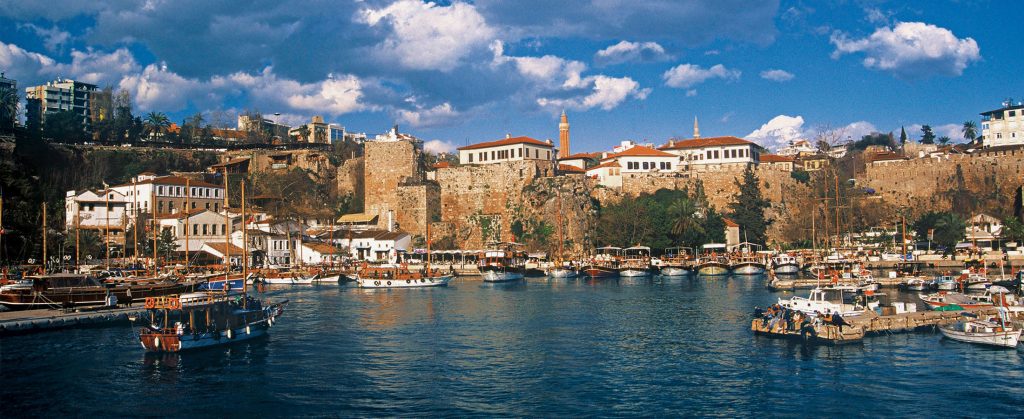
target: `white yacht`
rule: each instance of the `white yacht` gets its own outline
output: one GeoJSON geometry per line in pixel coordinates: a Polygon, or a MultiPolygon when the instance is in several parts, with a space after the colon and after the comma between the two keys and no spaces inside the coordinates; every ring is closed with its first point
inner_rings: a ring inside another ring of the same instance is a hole
{"type": "Polygon", "coordinates": [[[778,302],[781,306],[809,314],[833,312],[837,312],[844,316],[862,314],[876,309],[879,303],[876,297],[869,291],[864,291],[852,286],[839,286],[835,287],[821,287],[812,289],[808,297],[794,296],[788,299],[779,298],[778,302]]]}

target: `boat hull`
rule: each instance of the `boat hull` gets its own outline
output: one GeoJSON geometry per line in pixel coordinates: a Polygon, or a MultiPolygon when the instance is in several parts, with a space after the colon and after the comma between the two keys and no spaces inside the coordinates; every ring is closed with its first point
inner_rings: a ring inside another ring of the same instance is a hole
{"type": "Polygon", "coordinates": [[[255,313],[259,314],[258,318],[238,327],[192,334],[177,331],[172,328],[158,331],[150,329],[141,329],[139,335],[140,344],[146,352],[155,353],[172,353],[208,347],[221,346],[254,339],[266,335],[269,328],[274,325],[278,318],[283,312],[283,304],[276,304],[254,312],[249,312],[248,315],[255,313]]]}
{"type": "Polygon", "coordinates": [[[484,282],[508,282],[521,280],[525,277],[521,272],[488,270],[483,272],[482,273],[482,278],[484,282]]]}
{"type": "Polygon", "coordinates": [[[948,326],[940,326],[939,329],[943,336],[952,340],[969,343],[1006,348],[1015,348],[1018,344],[1022,330],[1018,330],[995,332],[966,332],[962,330],[957,330],[958,323],[948,326]]]}
{"type": "Polygon", "coordinates": [[[630,278],[642,278],[651,276],[651,272],[646,269],[624,269],[619,272],[619,277],[630,278]]]}
{"type": "MultiPolygon", "coordinates": [[[[54,288],[39,292],[31,289],[22,289],[8,290],[0,293],[0,304],[12,310],[21,310],[41,308],[77,307],[106,305],[107,287],[94,287],[54,288]]],[[[195,289],[196,283],[169,283],[167,284],[141,285],[114,287],[108,291],[115,295],[120,305],[129,302],[136,303],[143,302],[148,297],[155,297],[166,296],[184,293],[195,289]],[[131,289],[132,298],[128,297],[128,289],[131,289]]]]}
{"type": "Polygon", "coordinates": [[[413,288],[434,287],[447,286],[449,282],[454,278],[450,275],[442,275],[444,276],[413,279],[393,279],[371,278],[361,278],[357,276],[355,281],[358,287],[363,288],[413,288]]]}
{"type": "Polygon", "coordinates": [[[594,278],[613,278],[618,276],[618,271],[610,268],[597,266],[591,266],[584,269],[584,273],[589,277],[594,278]]]}
{"type": "Polygon", "coordinates": [[[742,263],[731,266],[731,270],[734,275],[760,275],[764,274],[766,270],[765,265],[758,263],[742,263]]]}
{"type": "Polygon", "coordinates": [[[548,270],[547,275],[552,278],[574,278],[578,276],[578,272],[572,269],[558,268],[555,268],[548,270]]]}
{"type": "Polygon", "coordinates": [[[663,276],[675,277],[688,275],[691,272],[685,268],[668,266],[661,269],[660,274],[663,276]]]}
{"type": "Polygon", "coordinates": [[[780,264],[773,268],[775,273],[779,275],[794,275],[799,274],[800,270],[800,266],[796,264],[780,264]]]}
{"type": "Polygon", "coordinates": [[[729,267],[727,265],[716,263],[706,263],[698,266],[697,271],[699,275],[706,276],[724,276],[730,273],[729,267]]]}

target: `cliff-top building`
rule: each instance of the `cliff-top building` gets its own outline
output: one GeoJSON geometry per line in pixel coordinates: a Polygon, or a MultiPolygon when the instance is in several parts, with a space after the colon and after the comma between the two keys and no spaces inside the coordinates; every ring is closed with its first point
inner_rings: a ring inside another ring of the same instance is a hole
{"type": "Polygon", "coordinates": [[[983,144],[984,148],[1003,146],[1024,145],[1024,105],[1019,101],[1016,105],[1008,99],[1001,108],[981,113],[983,144]]]}
{"type": "Polygon", "coordinates": [[[553,144],[549,141],[542,141],[527,137],[512,137],[508,134],[505,139],[474,144],[458,148],[460,164],[464,165],[479,164],[491,164],[511,161],[532,160],[553,161],[555,153],[553,144]]]}
{"type": "Polygon", "coordinates": [[[91,100],[91,95],[97,91],[97,85],[59,78],[44,85],[26,87],[26,98],[31,105],[39,108],[28,112],[37,113],[43,122],[47,115],[63,111],[71,111],[78,115],[82,118],[82,124],[87,132],[91,132],[92,127],[91,100]]]}

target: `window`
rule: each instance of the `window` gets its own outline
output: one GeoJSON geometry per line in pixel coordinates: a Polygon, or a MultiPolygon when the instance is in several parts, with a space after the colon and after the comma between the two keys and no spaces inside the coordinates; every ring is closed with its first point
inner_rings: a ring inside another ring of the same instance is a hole
{"type": "Polygon", "coordinates": [[[192,224],[192,234],[194,235],[198,235],[198,231],[199,225],[197,224],[192,224]]]}
{"type": "Polygon", "coordinates": [[[208,224],[203,224],[202,227],[202,235],[208,235],[208,224]]]}
{"type": "Polygon", "coordinates": [[[523,149],[521,148],[519,149],[518,150],[518,157],[521,158],[523,157],[523,149]]]}
{"type": "Polygon", "coordinates": [[[468,161],[469,163],[473,163],[473,155],[472,153],[468,153],[468,161]]]}
{"type": "Polygon", "coordinates": [[[197,205],[198,204],[194,201],[192,201],[191,204],[191,209],[196,209],[197,205]]]}
{"type": "Polygon", "coordinates": [[[1011,117],[1017,116],[1016,115],[1016,111],[1012,110],[1008,112],[1008,116],[1011,117]]]}
{"type": "Polygon", "coordinates": [[[996,136],[997,139],[1001,139],[1002,137],[1002,133],[997,133],[996,136]]]}
{"type": "Polygon", "coordinates": [[[649,162],[645,162],[647,161],[643,162],[642,161],[642,166],[643,170],[649,170],[649,162]]]}
{"type": "Polygon", "coordinates": [[[159,196],[160,195],[164,195],[164,190],[163,186],[159,186],[157,190],[159,196]]]}
{"type": "Polygon", "coordinates": [[[490,159],[493,160],[497,157],[494,156],[496,156],[495,151],[491,151],[490,154],[490,159]]]}
{"type": "Polygon", "coordinates": [[[226,225],[222,223],[221,228],[222,226],[221,231],[222,234],[226,234],[227,230],[226,229],[226,225]]]}
{"type": "Polygon", "coordinates": [[[546,153],[546,159],[550,160],[551,158],[551,152],[549,149],[546,153]]]}
{"type": "Polygon", "coordinates": [[[169,201],[168,204],[168,211],[170,212],[174,212],[174,203],[173,201],[169,201]]]}

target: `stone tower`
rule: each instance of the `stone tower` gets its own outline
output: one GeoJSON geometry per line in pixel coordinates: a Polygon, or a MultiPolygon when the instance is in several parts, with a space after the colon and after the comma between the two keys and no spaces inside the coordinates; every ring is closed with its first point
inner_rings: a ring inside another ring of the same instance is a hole
{"type": "Polygon", "coordinates": [[[693,138],[698,139],[700,138],[700,134],[698,120],[696,116],[695,115],[694,122],[694,131],[693,138]]]}
{"type": "Polygon", "coordinates": [[[563,109],[560,119],[559,128],[559,157],[566,157],[571,155],[570,150],[569,125],[566,113],[563,109]]]}

